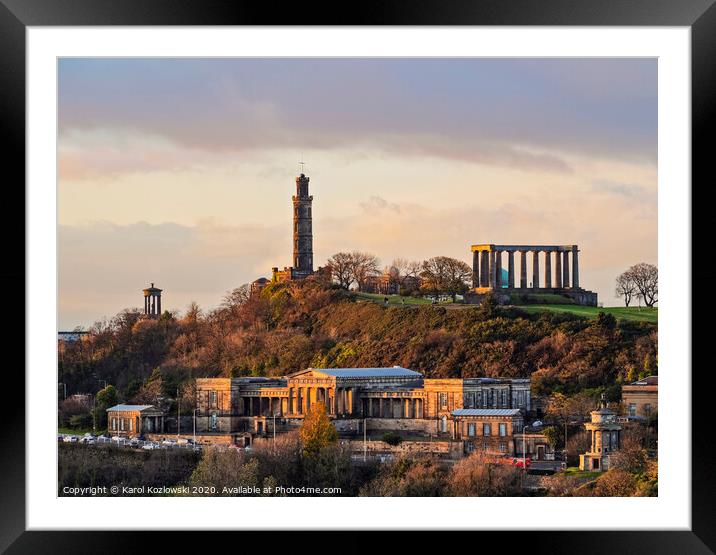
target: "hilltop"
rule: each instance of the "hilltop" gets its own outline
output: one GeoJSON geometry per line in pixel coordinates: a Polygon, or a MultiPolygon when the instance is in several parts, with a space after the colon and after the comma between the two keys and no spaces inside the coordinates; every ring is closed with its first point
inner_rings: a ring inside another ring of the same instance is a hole
{"type": "Polygon", "coordinates": [[[61,358],[60,374],[71,391],[97,391],[96,375],[116,385],[123,400],[136,397],[152,375],[161,377],[162,389],[171,397],[179,386],[201,376],[283,375],[307,367],[405,366],[433,377],[532,376],[536,395],[559,391],[570,393],[597,388],[606,389],[622,382],[657,372],[657,322],[617,319],[606,310],[584,317],[578,313],[583,307],[568,306],[569,311],[544,306],[502,307],[489,303],[467,307],[413,304],[384,306],[379,302],[367,302],[353,293],[309,279],[299,282],[269,284],[259,295],[229,295],[220,308],[206,315],[195,305],[182,316],[166,312],[156,320],[144,319],[135,311],[125,310],[110,321],[93,325],[92,341],[68,344],[61,358]]]}

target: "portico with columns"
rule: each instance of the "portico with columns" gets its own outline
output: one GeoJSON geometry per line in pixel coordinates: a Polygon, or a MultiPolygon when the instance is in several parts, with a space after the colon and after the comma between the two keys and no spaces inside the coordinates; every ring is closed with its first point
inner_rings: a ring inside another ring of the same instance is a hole
{"type": "Polygon", "coordinates": [[[473,263],[472,280],[472,292],[479,295],[491,292],[502,293],[535,294],[564,294],[575,299],[578,304],[596,305],[596,294],[581,288],[579,268],[579,245],[516,245],[476,244],[471,246],[473,263]],[[506,258],[507,268],[506,277],[502,269],[506,258]]]}

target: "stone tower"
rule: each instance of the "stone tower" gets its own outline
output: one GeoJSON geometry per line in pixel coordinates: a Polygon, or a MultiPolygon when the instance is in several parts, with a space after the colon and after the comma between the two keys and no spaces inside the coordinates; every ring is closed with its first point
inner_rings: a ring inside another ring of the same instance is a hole
{"type": "Polygon", "coordinates": [[[154,287],[154,283],[151,283],[150,288],[143,289],[144,297],[144,315],[151,318],[156,318],[161,315],[161,296],[162,290],[154,287]]]}
{"type": "Polygon", "coordinates": [[[302,173],[296,179],[296,195],[292,197],[293,203],[293,279],[305,278],[313,273],[312,224],[312,202],[313,198],[309,193],[309,178],[302,173]]]}

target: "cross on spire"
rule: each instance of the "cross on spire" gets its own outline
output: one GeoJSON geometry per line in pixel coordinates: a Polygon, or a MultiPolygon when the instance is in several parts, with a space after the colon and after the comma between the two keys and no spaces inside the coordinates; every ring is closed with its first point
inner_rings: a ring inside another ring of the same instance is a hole
{"type": "Polygon", "coordinates": [[[304,170],[305,162],[303,161],[303,157],[301,154],[301,162],[300,160],[299,164],[301,167],[301,174],[305,173],[304,172],[304,170]]]}

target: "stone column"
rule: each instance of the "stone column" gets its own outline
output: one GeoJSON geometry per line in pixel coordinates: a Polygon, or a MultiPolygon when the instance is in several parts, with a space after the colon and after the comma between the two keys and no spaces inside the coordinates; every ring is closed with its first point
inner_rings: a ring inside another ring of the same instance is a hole
{"type": "Polygon", "coordinates": [[[157,314],[161,315],[161,296],[160,296],[158,297],[157,298],[157,314]]]}
{"type": "Polygon", "coordinates": [[[527,251],[520,251],[520,262],[521,266],[520,283],[520,288],[527,288],[527,251]]]}
{"type": "Polygon", "coordinates": [[[472,284],[473,288],[478,288],[480,285],[480,275],[479,266],[480,260],[479,251],[473,251],[473,263],[472,267],[473,271],[472,278],[472,284]]]}
{"type": "Polygon", "coordinates": [[[514,256],[514,252],[509,250],[508,255],[508,287],[512,289],[515,287],[515,279],[514,256]]]}
{"type": "Polygon", "coordinates": [[[347,398],[347,412],[349,415],[353,414],[354,410],[353,405],[353,389],[351,388],[347,388],[346,392],[347,398]]]}
{"type": "Polygon", "coordinates": [[[567,288],[570,287],[569,273],[569,251],[563,251],[563,287],[567,288]]]}
{"type": "Polygon", "coordinates": [[[489,287],[496,288],[496,279],[495,281],[496,271],[495,266],[496,260],[494,255],[494,251],[489,251],[489,287]]]}
{"type": "Polygon", "coordinates": [[[367,400],[368,406],[368,417],[372,417],[373,416],[373,412],[372,403],[373,400],[370,396],[367,400]]]}
{"type": "Polygon", "coordinates": [[[489,287],[490,272],[489,255],[489,251],[482,250],[484,251],[480,251],[480,287],[489,287]]]}
{"type": "Polygon", "coordinates": [[[562,288],[563,284],[562,263],[561,265],[562,259],[562,254],[560,251],[556,251],[555,254],[556,255],[555,260],[555,288],[562,288]]]}
{"type": "Polygon", "coordinates": [[[495,266],[495,271],[496,275],[495,280],[495,288],[501,288],[502,264],[502,251],[495,251],[495,257],[496,261],[495,266]]]}
{"type": "Polygon", "coordinates": [[[539,251],[533,251],[533,276],[532,287],[535,289],[539,288],[539,251]]]}
{"type": "Polygon", "coordinates": [[[572,288],[579,288],[579,280],[578,257],[578,246],[573,244],[572,249],[572,288]]]}
{"type": "Polygon", "coordinates": [[[146,295],[144,298],[144,314],[147,314],[148,310],[147,299],[146,295]]]}
{"type": "Polygon", "coordinates": [[[552,251],[545,251],[545,255],[544,286],[546,288],[552,288],[552,276],[551,263],[551,259],[552,251]]]}

